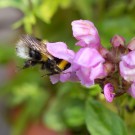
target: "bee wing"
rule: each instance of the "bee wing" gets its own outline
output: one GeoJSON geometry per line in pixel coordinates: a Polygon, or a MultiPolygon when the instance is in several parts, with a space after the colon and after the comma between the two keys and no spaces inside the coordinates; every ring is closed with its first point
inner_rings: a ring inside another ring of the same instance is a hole
{"type": "Polygon", "coordinates": [[[21,38],[20,42],[22,42],[24,47],[30,48],[38,51],[42,54],[48,58],[52,60],[54,59],[52,55],[51,57],[51,53],[50,55],[46,48],[46,44],[41,41],[40,39],[27,35],[23,35],[21,38]]]}

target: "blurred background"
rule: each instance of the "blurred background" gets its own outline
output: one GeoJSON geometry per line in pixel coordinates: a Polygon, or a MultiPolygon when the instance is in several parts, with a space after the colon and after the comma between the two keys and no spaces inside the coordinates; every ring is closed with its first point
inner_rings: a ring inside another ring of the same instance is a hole
{"type": "Polygon", "coordinates": [[[117,135],[125,135],[121,133],[125,128],[128,130],[128,135],[135,135],[135,118],[134,111],[135,101],[127,95],[124,95],[112,103],[106,103],[106,102],[98,85],[91,88],[86,88],[77,83],[68,82],[64,83],[51,84],[51,83],[48,77],[40,77],[44,74],[38,66],[19,71],[19,67],[23,66],[24,60],[16,56],[15,47],[16,44],[22,34],[31,34],[39,38],[47,40],[51,42],[64,41],[72,50],[77,51],[78,47],[75,46],[75,40],[72,35],[71,22],[74,20],[83,19],[92,21],[98,29],[102,44],[106,48],[110,48],[110,40],[114,34],[118,34],[125,37],[127,44],[130,39],[134,37],[135,33],[135,0],[60,0],[1,0],[0,3],[0,135],[90,135],[114,135],[116,128],[113,122],[111,126],[112,131],[110,134],[106,133],[106,125],[102,123],[104,119],[110,121],[104,114],[112,114],[114,111],[116,116],[114,120],[118,119],[118,123],[123,123],[119,125],[120,133],[117,135]],[[98,106],[98,102],[104,108],[101,112],[94,108],[93,104],[98,106]],[[104,117],[100,120],[91,113],[94,109],[98,116],[104,117]],[[96,129],[97,127],[101,128],[101,134],[96,133],[96,129]],[[89,98],[95,102],[85,101],[89,98]]]}

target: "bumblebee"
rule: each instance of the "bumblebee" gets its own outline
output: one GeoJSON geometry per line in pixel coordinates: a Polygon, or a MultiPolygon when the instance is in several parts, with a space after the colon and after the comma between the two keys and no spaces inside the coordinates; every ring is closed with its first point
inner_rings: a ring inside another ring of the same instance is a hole
{"type": "Polygon", "coordinates": [[[16,49],[17,55],[22,58],[26,59],[25,63],[24,64],[23,69],[28,68],[32,66],[34,66],[38,64],[41,65],[41,69],[43,70],[47,70],[48,71],[47,75],[50,75],[59,74],[63,71],[69,68],[71,65],[68,61],[61,59],[55,57],[48,52],[46,48],[46,44],[47,42],[42,41],[42,40],[29,35],[23,35],[20,40],[17,44],[16,49]]]}

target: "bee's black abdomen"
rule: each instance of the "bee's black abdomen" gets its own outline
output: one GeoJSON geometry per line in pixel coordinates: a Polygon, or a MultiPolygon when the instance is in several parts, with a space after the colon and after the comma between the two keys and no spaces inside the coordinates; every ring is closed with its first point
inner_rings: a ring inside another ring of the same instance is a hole
{"type": "Polygon", "coordinates": [[[32,59],[37,60],[41,60],[41,55],[38,51],[31,49],[29,49],[29,55],[32,59]]]}
{"type": "Polygon", "coordinates": [[[52,75],[61,73],[62,71],[58,66],[57,68],[56,61],[48,59],[47,61],[42,62],[41,70],[42,68],[42,70],[46,69],[50,72],[49,73],[48,75],[52,75]]]}
{"type": "Polygon", "coordinates": [[[63,60],[55,57],[54,58],[54,62],[55,61],[57,65],[59,63],[63,60]]]}

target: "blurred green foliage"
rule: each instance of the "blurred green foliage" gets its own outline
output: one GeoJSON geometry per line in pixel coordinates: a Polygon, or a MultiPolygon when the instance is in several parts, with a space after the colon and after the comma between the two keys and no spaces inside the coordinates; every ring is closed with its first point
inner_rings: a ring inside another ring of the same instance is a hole
{"type": "MultiPolygon", "coordinates": [[[[89,88],[85,88],[77,83],[59,83],[55,85],[51,84],[48,77],[41,78],[40,76],[44,73],[40,73],[39,67],[35,67],[17,72],[14,78],[6,83],[6,86],[2,87],[0,93],[2,95],[8,95],[8,100],[9,108],[15,108],[21,105],[21,113],[19,113],[19,118],[13,123],[12,135],[19,135],[26,129],[28,124],[32,121],[32,122],[41,120],[47,126],[57,131],[62,131],[68,129],[79,135],[83,134],[100,135],[135,135],[135,117],[133,112],[126,109],[127,106],[132,109],[135,105],[135,101],[126,95],[121,97],[112,103],[106,103],[101,93],[101,89],[97,85],[89,88]]],[[[95,23],[100,35],[103,46],[109,48],[110,44],[109,42],[111,37],[115,34],[118,34],[126,38],[127,43],[135,34],[135,18],[134,14],[135,10],[135,0],[71,0],[0,0],[0,8],[9,7],[13,7],[19,9],[24,15],[22,19],[16,22],[13,26],[14,29],[23,26],[23,33],[33,34],[34,36],[45,39],[51,42],[60,41],[66,42],[69,47],[75,50],[79,49],[75,45],[75,40],[72,35],[71,25],[70,25],[73,20],[80,19],[90,20],[95,23]]],[[[11,46],[6,49],[4,45],[1,49],[0,58],[1,64],[7,65],[10,61],[14,60],[17,65],[22,65],[24,61],[17,57],[14,50],[11,46]]]]}

